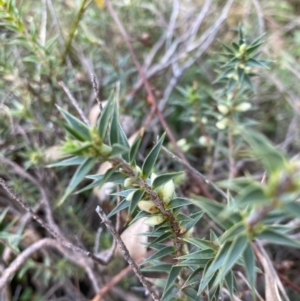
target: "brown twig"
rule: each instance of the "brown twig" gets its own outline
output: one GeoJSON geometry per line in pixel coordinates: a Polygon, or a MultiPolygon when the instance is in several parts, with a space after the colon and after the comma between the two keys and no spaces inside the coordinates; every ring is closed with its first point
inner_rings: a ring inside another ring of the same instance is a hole
{"type": "Polygon", "coordinates": [[[188,162],[184,161],[173,153],[163,146],[162,149],[167,155],[175,161],[179,163],[185,167],[190,173],[198,177],[203,181],[210,186],[226,199],[227,199],[227,197],[226,193],[222,190],[206,177],[198,171],[191,166],[188,162]]]}
{"type": "Polygon", "coordinates": [[[65,82],[60,81],[58,84],[64,91],[70,100],[74,107],[75,107],[81,118],[87,126],[90,126],[89,120],[86,117],[84,113],[70,91],[66,86],[64,83],[65,82]]]}
{"type": "Polygon", "coordinates": [[[159,301],[160,299],[159,298],[152,288],[150,284],[145,278],[142,274],[137,264],[132,258],[129,253],[129,252],[119,234],[113,226],[111,222],[103,211],[100,206],[97,206],[96,211],[103,222],[107,227],[119,246],[120,250],[123,255],[125,259],[131,267],[133,271],[145,288],[149,293],[154,301],[159,301]]]}
{"type": "Polygon", "coordinates": [[[84,255],[92,259],[96,262],[102,264],[106,264],[106,262],[100,258],[96,256],[90,252],[82,249],[76,246],[64,239],[61,235],[56,232],[47,224],[35,213],[33,211],[14,191],[10,188],[2,178],[0,178],[0,184],[9,195],[26,211],[30,214],[32,218],[36,220],[39,224],[41,226],[45,229],[62,245],[67,248],[72,250],[73,251],[84,255]]]}
{"type": "Polygon", "coordinates": [[[92,74],[92,79],[93,89],[95,94],[96,100],[99,106],[100,110],[100,115],[103,110],[103,108],[101,100],[99,98],[99,91],[98,86],[97,84],[95,75],[92,74]]]}
{"type": "Polygon", "coordinates": [[[178,146],[175,138],[164,118],[164,117],[158,108],[158,106],[150,85],[138,60],[131,43],[130,42],[130,38],[127,33],[124,27],[114,9],[110,1],[111,0],[105,0],[106,6],[111,15],[113,19],[117,25],[121,33],[132,58],[139,74],[142,80],[148,96],[148,99],[155,111],[159,120],[167,134],[171,142],[179,156],[184,160],[186,160],[183,154],[178,146]]]}
{"type": "Polygon", "coordinates": [[[126,268],[121,271],[115,276],[103,287],[101,289],[98,293],[91,301],[100,301],[103,299],[104,295],[108,293],[111,289],[112,288],[124,278],[132,269],[132,268],[129,264],[126,268]]]}

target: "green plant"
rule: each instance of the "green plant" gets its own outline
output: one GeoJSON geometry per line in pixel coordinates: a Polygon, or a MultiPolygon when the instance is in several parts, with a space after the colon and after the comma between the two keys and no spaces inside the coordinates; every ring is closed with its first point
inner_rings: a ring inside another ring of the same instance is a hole
{"type": "Polygon", "coordinates": [[[300,248],[300,241],[293,238],[291,232],[294,228],[287,223],[291,217],[299,218],[300,206],[297,201],[300,191],[299,161],[289,160],[282,152],[277,149],[262,135],[245,127],[245,123],[240,122],[240,116],[252,106],[247,102],[240,102],[238,95],[245,92],[245,84],[253,88],[247,69],[253,66],[265,67],[264,60],[258,59],[256,53],[262,42],[260,38],[247,45],[240,29],[240,42],[232,44],[235,50],[224,44],[223,47],[230,53],[226,55],[228,62],[223,66],[227,71],[219,78],[228,84],[224,93],[228,96],[226,105],[220,100],[217,107],[220,113],[231,119],[226,127],[215,125],[224,131],[228,126],[229,144],[229,161],[235,160],[231,148],[235,143],[233,139],[238,139],[249,145],[252,156],[260,161],[267,173],[267,181],[262,183],[249,176],[236,178],[233,172],[229,172],[228,179],[218,184],[227,189],[227,197],[220,202],[197,195],[186,198],[176,196],[173,179],[181,173],[175,172],[157,175],[153,173],[166,135],[161,136],[142,163],[138,165],[137,155],[142,138],[139,134],[131,147],[120,125],[118,113],[118,94],[113,94],[98,119],[96,127],[90,127],[60,107],[59,109],[67,122],[64,127],[69,134],[61,149],[70,157],[53,165],[58,166],[73,164],[79,165],[64,195],[58,205],[62,205],[86,176],[95,181],[80,191],[103,185],[107,182],[123,183],[122,189],[114,194],[124,198],[108,215],[109,219],[122,210],[127,209],[131,223],[141,218],[145,219],[144,223],[152,227],[144,234],[150,239],[146,246],[156,251],[141,263],[141,271],[162,271],[168,273],[168,277],[156,283],[163,288],[161,300],[174,300],[178,298],[186,300],[198,300],[200,295],[211,300],[218,300],[223,288],[227,287],[231,299],[239,290],[235,277],[234,266],[241,266],[245,272],[254,300],[257,294],[255,288],[257,270],[255,254],[260,238],[270,243],[300,248]],[[200,238],[194,237],[192,230],[205,214],[218,226],[218,232],[211,231],[200,238]],[[87,176],[95,163],[109,161],[113,166],[104,174],[87,176]],[[170,256],[174,259],[171,264],[164,261],[165,256],[170,256]],[[189,209],[189,215],[185,211],[188,205],[194,205],[194,209],[189,209]]]}

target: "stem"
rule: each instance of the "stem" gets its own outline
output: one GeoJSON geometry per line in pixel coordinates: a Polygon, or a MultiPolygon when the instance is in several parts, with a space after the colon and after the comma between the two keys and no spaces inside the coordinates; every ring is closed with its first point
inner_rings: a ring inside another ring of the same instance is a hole
{"type": "Polygon", "coordinates": [[[154,301],[160,301],[159,297],[157,295],[152,288],[150,284],[145,278],[142,274],[137,264],[130,255],[129,252],[120,236],[115,229],[110,221],[107,217],[106,215],[100,207],[101,206],[97,206],[96,211],[103,222],[107,227],[113,236],[119,247],[125,259],[131,267],[135,274],[139,279],[145,288],[149,293],[154,301]]]}
{"type": "Polygon", "coordinates": [[[68,36],[69,36],[69,38],[66,43],[66,47],[64,52],[62,56],[62,65],[63,65],[68,54],[72,41],[79,23],[83,14],[84,14],[85,10],[87,7],[85,6],[86,2],[86,0],[82,0],[77,14],[75,18],[75,20],[73,24],[70,32],[68,36]]]}

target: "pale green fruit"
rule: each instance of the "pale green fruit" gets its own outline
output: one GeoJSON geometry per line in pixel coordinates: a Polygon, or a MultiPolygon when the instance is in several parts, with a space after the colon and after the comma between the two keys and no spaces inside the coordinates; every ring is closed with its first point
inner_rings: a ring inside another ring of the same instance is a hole
{"type": "Polygon", "coordinates": [[[130,178],[126,178],[124,181],[124,186],[125,188],[128,187],[132,186],[132,179],[130,178]]]}
{"type": "Polygon", "coordinates": [[[217,107],[220,113],[222,113],[224,115],[228,114],[229,110],[229,107],[223,104],[219,104],[217,107]]]}
{"type": "Polygon", "coordinates": [[[249,110],[251,107],[252,106],[251,103],[247,102],[244,102],[234,107],[235,111],[245,112],[249,110]]]}
{"type": "Polygon", "coordinates": [[[151,226],[155,226],[161,224],[163,221],[164,223],[165,218],[160,214],[156,215],[154,215],[150,217],[147,218],[144,223],[147,225],[151,226]]]}
{"type": "Polygon", "coordinates": [[[169,204],[171,200],[172,200],[174,196],[175,190],[174,182],[171,179],[170,181],[163,185],[157,189],[159,195],[162,199],[164,203],[165,204],[169,204]]]}
{"type": "Polygon", "coordinates": [[[145,211],[149,213],[155,213],[159,212],[159,210],[156,206],[154,202],[149,200],[148,201],[146,200],[142,200],[138,202],[138,207],[143,211],[145,211]]]}

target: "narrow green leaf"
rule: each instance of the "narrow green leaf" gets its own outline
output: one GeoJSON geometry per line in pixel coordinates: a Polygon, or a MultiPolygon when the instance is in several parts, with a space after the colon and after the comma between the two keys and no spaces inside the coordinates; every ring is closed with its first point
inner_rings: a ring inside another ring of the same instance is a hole
{"type": "Polygon", "coordinates": [[[244,265],[247,277],[250,287],[252,291],[252,294],[254,297],[255,293],[256,273],[255,264],[255,256],[250,242],[249,241],[243,253],[244,265]]]}
{"type": "Polygon", "coordinates": [[[141,271],[144,272],[164,272],[169,273],[173,266],[174,265],[166,263],[162,263],[160,264],[156,264],[152,266],[149,266],[141,268],[141,271]]]}
{"type": "Polygon", "coordinates": [[[89,132],[89,128],[81,121],[77,118],[69,113],[60,107],[58,105],[57,107],[62,114],[66,120],[70,125],[76,132],[79,136],[81,141],[91,140],[91,137],[89,132]]]}
{"type": "Polygon", "coordinates": [[[238,206],[244,207],[249,205],[251,206],[268,204],[271,200],[270,199],[265,193],[263,188],[260,184],[252,182],[249,186],[248,186],[241,190],[237,197],[235,197],[236,202],[238,206]]]}
{"type": "Polygon", "coordinates": [[[109,157],[110,159],[118,157],[123,154],[128,153],[129,149],[129,148],[121,144],[114,144],[112,147],[112,152],[109,157]]]}
{"type": "Polygon", "coordinates": [[[133,223],[137,220],[144,217],[150,217],[151,215],[151,214],[145,211],[141,211],[137,213],[134,218],[130,221],[129,225],[133,223]]]}
{"type": "Polygon", "coordinates": [[[143,261],[143,265],[144,264],[148,262],[150,262],[155,259],[158,259],[165,256],[174,254],[174,247],[170,246],[166,246],[143,261]]]}
{"type": "Polygon", "coordinates": [[[130,164],[133,164],[135,162],[138,151],[142,140],[142,137],[140,133],[139,133],[132,145],[130,149],[130,150],[129,156],[130,164]]]}
{"type": "Polygon", "coordinates": [[[254,87],[251,80],[249,75],[245,73],[244,76],[244,82],[250,87],[252,91],[254,91],[254,87]]]}
{"type": "MultiPolygon", "coordinates": [[[[115,101],[114,105],[114,109],[111,122],[110,135],[110,141],[111,145],[118,144],[122,145],[129,149],[130,148],[129,143],[125,134],[120,124],[119,119],[117,104],[115,101]]],[[[123,156],[125,160],[128,160],[128,156],[129,155],[125,154],[123,156]]]]}
{"type": "Polygon", "coordinates": [[[283,153],[279,150],[275,148],[272,144],[266,137],[259,133],[255,131],[251,130],[247,128],[241,128],[240,131],[243,137],[249,144],[255,156],[262,161],[265,167],[270,174],[275,171],[280,170],[285,168],[286,159],[283,153]]]}
{"type": "Polygon", "coordinates": [[[184,238],[183,240],[201,249],[206,249],[208,248],[214,250],[218,250],[218,246],[214,243],[210,241],[202,239],[194,238],[184,238]]]}
{"type": "Polygon", "coordinates": [[[283,234],[273,230],[269,228],[267,228],[256,236],[259,239],[263,239],[269,242],[276,244],[294,247],[295,248],[300,248],[300,241],[291,238],[283,234]]]}
{"type": "Polygon", "coordinates": [[[172,199],[172,200],[167,206],[168,209],[173,209],[182,207],[191,205],[191,201],[190,203],[189,200],[185,198],[174,198],[176,199],[172,199]]]}
{"type": "Polygon", "coordinates": [[[164,233],[155,239],[149,244],[146,246],[150,247],[157,243],[162,242],[167,239],[173,236],[173,233],[171,231],[167,231],[169,232],[164,233]]]}
{"type": "Polygon", "coordinates": [[[193,252],[186,255],[184,255],[177,258],[181,260],[192,259],[207,259],[214,258],[215,254],[216,254],[215,250],[211,249],[204,249],[204,250],[193,252]]]}
{"type": "Polygon", "coordinates": [[[113,196],[118,196],[125,197],[125,198],[132,192],[136,190],[137,189],[129,189],[120,191],[117,192],[109,194],[113,196]]]}
{"type": "Polygon", "coordinates": [[[171,270],[170,271],[167,281],[166,285],[163,292],[163,298],[166,293],[171,287],[176,280],[182,268],[183,267],[173,266],[171,270]]]}
{"type": "Polygon", "coordinates": [[[67,198],[75,189],[78,185],[84,178],[94,166],[96,161],[98,161],[94,158],[86,158],[82,164],[78,167],[69,184],[63,197],[60,201],[57,206],[61,206],[67,198]]]}
{"type": "Polygon", "coordinates": [[[163,142],[165,137],[165,132],[161,137],[157,143],[152,149],[146,158],[143,164],[142,169],[143,176],[146,178],[148,178],[151,172],[153,167],[155,164],[161,148],[163,142]]]}
{"type": "Polygon", "coordinates": [[[219,238],[220,242],[220,244],[224,243],[229,240],[230,240],[235,237],[246,231],[245,225],[246,224],[242,221],[233,225],[232,227],[225,231],[223,235],[219,238]]]}
{"type": "Polygon", "coordinates": [[[130,203],[129,205],[129,202],[124,199],[124,200],[119,203],[107,216],[109,218],[111,217],[120,211],[129,207],[130,203]]]}
{"type": "Polygon", "coordinates": [[[288,215],[293,217],[296,218],[300,219],[300,203],[296,201],[291,202],[285,203],[284,203],[282,207],[280,209],[284,212],[288,214],[288,215]]]}
{"type": "Polygon", "coordinates": [[[5,217],[9,209],[9,207],[5,208],[2,212],[0,216],[0,226],[5,217]]]}
{"type": "Polygon", "coordinates": [[[240,235],[235,238],[232,243],[227,253],[227,255],[223,263],[222,264],[215,282],[216,285],[220,284],[223,280],[223,279],[229,271],[234,265],[238,260],[240,256],[244,251],[247,245],[247,237],[244,235],[240,235]]]}
{"type": "Polygon", "coordinates": [[[232,300],[234,300],[234,296],[233,298],[234,292],[234,283],[233,278],[234,276],[232,271],[230,271],[225,277],[226,286],[227,286],[231,299],[232,300]]]}
{"type": "Polygon", "coordinates": [[[208,263],[207,263],[204,269],[204,270],[199,286],[197,295],[200,295],[209,283],[213,277],[214,275],[213,273],[209,273],[208,275],[207,271],[209,268],[211,264],[210,262],[208,263]]]}
{"type": "Polygon", "coordinates": [[[86,159],[83,157],[79,157],[75,156],[77,157],[72,157],[64,160],[62,161],[57,162],[47,165],[47,167],[51,167],[68,166],[78,165],[82,164],[82,162],[86,159]]]}
{"type": "Polygon", "coordinates": [[[115,101],[113,92],[112,92],[106,105],[101,113],[101,114],[98,120],[97,125],[97,126],[100,138],[101,136],[102,141],[104,141],[107,131],[109,124],[110,119],[114,110],[114,101],[115,101]]]}
{"type": "Polygon", "coordinates": [[[161,175],[156,177],[153,182],[152,185],[152,189],[155,189],[165,184],[174,178],[180,175],[182,175],[183,172],[173,172],[175,173],[170,173],[161,175]]]}
{"type": "Polygon", "coordinates": [[[227,241],[219,250],[215,258],[211,264],[207,271],[207,274],[212,274],[223,265],[226,258],[228,254],[228,252],[231,246],[232,242],[227,241]]]}
{"type": "Polygon", "coordinates": [[[208,215],[220,226],[225,229],[231,226],[231,223],[221,218],[220,217],[220,213],[224,210],[225,206],[224,204],[218,203],[212,200],[199,196],[195,196],[196,199],[188,199],[190,202],[201,209],[208,215]]]}
{"type": "Polygon", "coordinates": [[[141,200],[145,192],[143,189],[139,189],[135,191],[132,197],[132,200],[128,203],[130,203],[129,213],[130,215],[133,214],[133,213],[137,207],[138,202],[141,200]]]}

